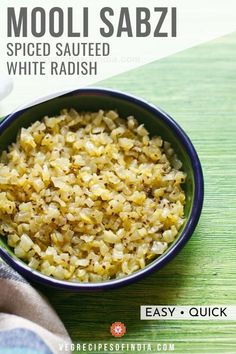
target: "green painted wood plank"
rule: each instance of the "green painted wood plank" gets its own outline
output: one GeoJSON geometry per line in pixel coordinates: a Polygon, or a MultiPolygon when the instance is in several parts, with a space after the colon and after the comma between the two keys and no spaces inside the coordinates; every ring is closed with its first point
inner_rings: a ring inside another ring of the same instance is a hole
{"type": "Polygon", "coordinates": [[[203,166],[205,181],[205,201],[202,217],[195,233],[184,249],[173,261],[160,271],[140,282],[122,289],[93,294],[86,293],[76,294],[40,288],[49,298],[62,318],[74,341],[115,342],[109,332],[109,326],[114,321],[123,321],[127,327],[127,333],[121,342],[175,342],[175,353],[236,353],[236,322],[201,321],[139,321],[139,305],[144,304],[206,305],[213,304],[236,304],[236,187],[236,60],[235,47],[236,35],[232,34],[207,44],[188,50],[166,59],[153,63],[103,82],[98,85],[102,86],[116,88],[142,97],[160,106],[175,118],[190,136],[199,154],[203,166]]]}
{"type": "Polygon", "coordinates": [[[122,289],[93,294],[78,294],[60,293],[54,290],[45,291],[66,325],[74,341],[88,342],[92,340],[99,342],[103,341],[110,342],[114,340],[109,333],[109,326],[114,321],[123,321],[127,327],[127,333],[121,342],[175,342],[175,353],[236,353],[236,322],[201,321],[175,321],[139,321],[139,305],[144,304],[179,304],[183,305],[236,304],[236,188],[236,64],[235,45],[236,35],[234,34],[188,50],[166,59],[151,64],[100,83],[100,86],[116,88],[142,97],[160,106],[174,117],[191,137],[202,161],[205,179],[205,202],[202,216],[196,231],[188,244],[174,260],[163,269],[137,284],[122,289]]]}

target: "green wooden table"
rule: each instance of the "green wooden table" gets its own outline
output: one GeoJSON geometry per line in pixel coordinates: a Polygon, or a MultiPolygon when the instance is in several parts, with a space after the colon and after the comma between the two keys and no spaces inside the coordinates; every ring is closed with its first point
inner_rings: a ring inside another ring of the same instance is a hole
{"type": "Polygon", "coordinates": [[[103,82],[99,86],[111,87],[138,95],[158,105],[171,114],[190,136],[198,152],[203,166],[205,181],[205,199],[203,213],[196,231],[186,246],[176,258],[162,270],[138,283],[121,289],[99,293],[87,293],[75,294],[43,289],[64,322],[74,342],[104,342],[175,343],[175,353],[236,353],[236,322],[202,321],[140,321],[139,311],[142,304],[195,305],[236,305],[236,152],[236,35],[232,34],[209,43],[190,49],[166,59],[161,60],[103,82]],[[114,339],[109,332],[109,327],[113,321],[123,321],[127,328],[127,334],[121,339],[114,339]]]}

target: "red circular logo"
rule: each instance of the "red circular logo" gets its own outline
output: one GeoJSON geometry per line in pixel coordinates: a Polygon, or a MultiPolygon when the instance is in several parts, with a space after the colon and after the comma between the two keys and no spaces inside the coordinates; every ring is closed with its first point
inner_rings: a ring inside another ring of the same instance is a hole
{"type": "Polygon", "coordinates": [[[124,336],[124,335],[126,332],[126,328],[124,324],[120,322],[115,322],[111,325],[110,330],[111,334],[115,337],[120,337],[124,336]]]}

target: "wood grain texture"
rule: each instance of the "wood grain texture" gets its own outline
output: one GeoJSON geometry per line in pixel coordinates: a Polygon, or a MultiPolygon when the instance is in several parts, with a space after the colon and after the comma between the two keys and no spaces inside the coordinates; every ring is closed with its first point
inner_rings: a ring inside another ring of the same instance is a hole
{"type": "Polygon", "coordinates": [[[138,283],[121,289],[99,293],[90,293],[74,294],[41,288],[59,313],[74,341],[85,342],[115,342],[109,332],[109,325],[115,321],[123,321],[127,327],[127,333],[121,342],[175,342],[175,353],[236,353],[236,322],[202,321],[139,321],[139,308],[141,304],[196,305],[219,304],[223,305],[236,304],[236,147],[236,35],[234,34],[188,50],[166,59],[153,63],[103,82],[99,86],[111,87],[132,93],[158,105],[174,117],[190,136],[199,154],[203,167],[205,182],[205,197],[203,213],[196,231],[187,245],[176,258],[163,269],[138,283]]]}
{"type": "Polygon", "coordinates": [[[142,281],[122,289],[93,294],[79,294],[59,293],[53,290],[45,292],[59,313],[75,342],[101,341],[114,342],[109,332],[109,326],[114,321],[123,321],[127,327],[127,333],[121,342],[175,342],[175,353],[236,353],[236,322],[202,321],[139,321],[139,308],[141,304],[164,304],[185,305],[236,304],[236,132],[236,35],[234,34],[189,50],[103,82],[99,86],[115,88],[143,97],[161,107],[174,117],[190,136],[199,154],[203,167],[205,182],[205,197],[203,213],[196,231],[187,245],[175,259],[163,269],[142,281]]]}

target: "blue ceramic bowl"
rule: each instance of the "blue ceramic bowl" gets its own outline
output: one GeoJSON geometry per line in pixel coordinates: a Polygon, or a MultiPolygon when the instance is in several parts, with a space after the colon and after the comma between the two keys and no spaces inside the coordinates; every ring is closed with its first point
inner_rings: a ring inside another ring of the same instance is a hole
{"type": "Polygon", "coordinates": [[[6,239],[3,235],[0,239],[0,256],[13,268],[25,277],[30,280],[39,282],[45,285],[52,286],[63,289],[69,289],[77,291],[100,290],[120,287],[137,281],[156,270],[160,269],[174,257],[181,249],[189,239],[193,233],[199,219],[203,202],[203,177],[201,165],[197,154],[189,138],[179,125],[167,114],[155,106],[141,99],[128,94],[108,89],[92,88],[86,88],[60,94],[55,98],[46,97],[43,103],[36,103],[30,107],[21,110],[6,117],[0,124],[0,150],[6,149],[11,142],[15,141],[17,133],[21,127],[27,127],[33,122],[40,119],[46,115],[51,116],[58,114],[61,109],[73,107],[79,111],[95,111],[101,109],[107,110],[112,109],[117,109],[120,115],[124,117],[132,115],[141,123],[145,123],[145,126],[151,135],[160,135],[166,140],[170,142],[183,164],[183,169],[187,174],[187,179],[185,185],[186,200],[185,211],[185,215],[186,221],[172,245],[168,248],[164,254],[154,260],[143,269],[123,278],[106,281],[98,283],[83,283],[58,280],[52,277],[46,276],[39,272],[31,269],[26,263],[16,257],[10,248],[6,245],[6,239]]]}

